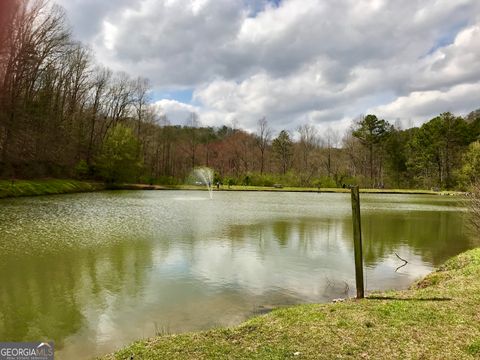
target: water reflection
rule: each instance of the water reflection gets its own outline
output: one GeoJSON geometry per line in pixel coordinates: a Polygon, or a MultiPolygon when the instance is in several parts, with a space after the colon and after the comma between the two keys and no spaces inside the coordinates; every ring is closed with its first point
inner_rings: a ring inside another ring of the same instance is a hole
{"type": "Polygon", "coordinates": [[[126,241],[103,248],[95,249],[81,249],[75,252],[67,251],[62,254],[56,253],[10,259],[2,253],[0,272],[2,282],[0,300],[0,338],[12,341],[22,341],[40,339],[55,339],[57,348],[63,348],[65,338],[76,333],[85,326],[95,329],[102,318],[98,317],[110,306],[109,299],[114,294],[117,303],[123,299],[134,302],[141,300],[147,274],[146,270],[151,264],[152,243],[137,241],[133,243],[126,241]]]}
{"type": "MultiPolygon", "coordinates": [[[[372,266],[402,248],[421,256],[423,262],[438,266],[454,254],[461,252],[473,246],[466,231],[466,225],[463,217],[456,212],[428,211],[415,211],[409,212],[391,211],[389,212],[367,212],[362,219],[363,232],[365,240],[364,245],[364,255],[366,264],[372,266]]],[[[344,225],[348,230],[348,224],[344,225]]]]}
{"type": "MultiPolygon", "coordinates": [[[[277,306],[306,302],[317,302],[354,294],[353,247],[349,197],[341,194],[300,194],[216,193],[213,201],[184,201],[178,199],[203,198],[203,192],[106,192],[101,193],[3,200],[0,214],[0,339],[11,341],[55,339],[59,359],[84,358],[111,351],[135,339],[154,335],[156,331],[180,332],[236,324],[252,314],[277,306]]],[[[372,289],[403,288],[449,257],[474,245],[464,231],[463,210],[455,199],[411,196],[372,196],[363,196],[362,209],[367,288],[372,289]],[[407,259],[409,264],[396,273],[399,262],[394,252],[407,259]]]]}

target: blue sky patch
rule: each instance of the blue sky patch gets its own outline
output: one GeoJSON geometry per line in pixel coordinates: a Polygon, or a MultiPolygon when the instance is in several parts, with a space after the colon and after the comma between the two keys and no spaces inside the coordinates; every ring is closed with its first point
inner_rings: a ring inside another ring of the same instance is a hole
{"type": "Polygon", "coordinates": [[[176,100],[180,102],[190,104],[192,101],[193,93],[193,89],[189,88],[189,89],[178,90],[164,91],[152,91],[152,100],[154,101],[158,101],[163,99],[176,100]]]}
{"type": "Polygon", "coordinates": [[[466,21],[462,21],[452,26],[449,30],[442,34],[441,35],[436,41],[433,47],[428,51],[426,55],[430,55],[439,49],[447,46],[453,44],[455,39],[459,32],[463,30],[468,24],[468,22],[466,21]]]}
{"type": "Polygon", "coordinates": [[[249,15],[251,17],[256,17],[256,15],[264,10],[266,5],[269,4],[274,6],[275,7],[279,7],[282,1],[283,0],[265,0],[261,1],[257,0],[244,0],[246,5],[250,10],[251,11],[249,15]]]}

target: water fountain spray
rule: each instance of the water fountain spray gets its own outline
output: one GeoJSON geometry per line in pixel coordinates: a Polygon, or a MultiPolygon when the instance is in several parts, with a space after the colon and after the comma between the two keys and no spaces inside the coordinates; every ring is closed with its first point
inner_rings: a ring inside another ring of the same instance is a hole
{"type": "Polygon", "coordinates": [[[213,199],[213,186],[212,188],[213,182],[214,174],[213,170],[207,167],[198,167],[193,170],[193,174],[196,179],[200,180],[203,184],[207,186],[207,189],[209,193],[210,199],[213,199]]]}

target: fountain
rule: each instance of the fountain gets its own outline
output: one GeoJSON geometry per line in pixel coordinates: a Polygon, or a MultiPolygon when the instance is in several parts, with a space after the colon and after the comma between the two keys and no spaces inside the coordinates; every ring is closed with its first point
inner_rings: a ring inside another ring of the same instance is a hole
{"type": "Polygon", "coordinates": [[[213,187],[212,189],[214,174],[213,170],[207,167],[198,167],[193,170],[193,176],[196,181],[196,183],[199,182],[207,186],[207,189],[209,193],[210,199],[213,199],[213,187]]]}

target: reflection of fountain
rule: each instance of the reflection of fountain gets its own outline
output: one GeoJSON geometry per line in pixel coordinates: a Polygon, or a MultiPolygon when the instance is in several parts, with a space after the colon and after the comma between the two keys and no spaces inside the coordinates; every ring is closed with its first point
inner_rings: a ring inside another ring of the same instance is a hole
{"type": "Polygon", "coordinates": [[[193,174],[197,184],[198,181],[202,184],[207,186],[207,189],[209,193],[210,199],[213,199],[213,187],[212,189],[213,182],[213,178],[214,174],[213,170],[207,167],[199,167],[194,169],[193,174]]]}

